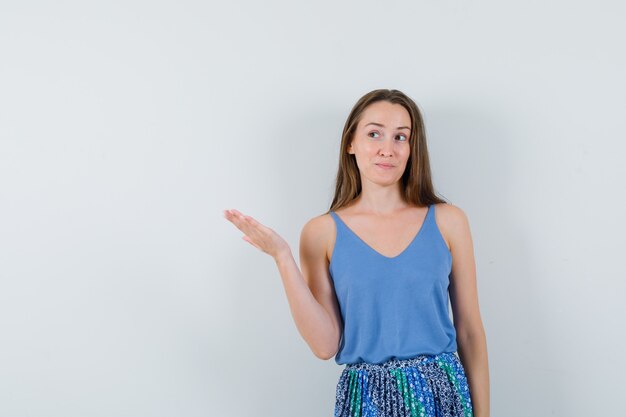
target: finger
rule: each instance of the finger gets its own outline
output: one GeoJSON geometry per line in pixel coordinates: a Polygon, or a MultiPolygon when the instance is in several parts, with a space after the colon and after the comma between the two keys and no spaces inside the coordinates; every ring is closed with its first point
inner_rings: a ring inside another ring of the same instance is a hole
{"type": "Polygon", "coordinates": [[[259,222],[251,216],[245,216],[244,221],[251,226],[257,231],[261,233],[266,233],[268,232],[268,228],[264,225],[259,222]]]}
{"type": "Polygon", "coordinates": [[[250,216],[244,216],[239,219],[238,227],[248,235],[257,235],[265,233],[265,227],[260,223],[255,220],[250,216]]]}
{"type": "Polygon", "coordinates": [[[236,215],[235,217],[236,221],[238,221],[240,225],[244,225],[250,228],[251,224],[248,217],[249,216],[241,215],[236,215]]]}
{"type": "Polygon", "coordinates": [[[250,216],[244,215],[233,208],[232,210],[229,210],[234,213],[232,219],[228,219],[240,230],[245,234],[249,236],[256,237],[260,237],[264,236],[267,231],[265,226],[260,223],[250,216]]]}
{"type": "Polygon", "coordinates": [[[231,213],[232,213],[239,217],[243,217],[245,215],[239,211],[235,209],[230,209],[231,213]]]}
{"type": "Polygon", "coordinates": [[[224,210],[224,216],[229,220],[240,219],[242,218],[240,212],[239,214],[237,213],[233,210],[224,210]]]}
{"type": "Polygon", "coordinates": [[[229,221],[233,224],[236,219],[237,217],[236,218],[235,214],[227,210],[224,210],[223,212],[223,216],[229,221]]]}
{"type": "Polygon", "coordinates": [[[231,214],[230,216],[225,218],[237,227],[237,228],[245,233],[249,232],[249,223],[245,222],[244,220],[237,217],[231,214]]]}
{"type": "Polygon", "coordinates": [[[244,221],[253,226],[260,225],[260,223],[255,220],[252,216],[241,214],[240,217],[240,219],[244,221]]]}
{"type": "Polygon", "coordinates": [[[248,223],[246,223],[246,218],[240,213],[239,213],[235,210],[230,210],[229,213],[228,220],[235,224],[237,227],[241,229],[241,225],[242,226],[248,223]]]}
{"type": "Polygon", "coordinates": [[[228,218],[239,218],[241,213],[239,213],[234,209],[224,209],[223,212],[224,216],[228,218]]]}

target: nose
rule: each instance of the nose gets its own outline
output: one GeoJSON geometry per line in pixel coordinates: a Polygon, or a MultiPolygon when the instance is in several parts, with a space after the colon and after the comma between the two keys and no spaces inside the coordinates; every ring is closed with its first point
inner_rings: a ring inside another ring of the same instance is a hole
{"type": "Polygon", "coordinates": [[[393,154],[393,142],[390,140],[385,139],[381,143],[381,148],[379,152],[381,155],[385,155],[390,156],[393,154]]]}

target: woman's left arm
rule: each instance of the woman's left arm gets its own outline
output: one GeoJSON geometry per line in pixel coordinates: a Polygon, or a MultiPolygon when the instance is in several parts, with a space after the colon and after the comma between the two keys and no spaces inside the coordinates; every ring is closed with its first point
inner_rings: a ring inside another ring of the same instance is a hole
{"type": "Polygon", "coordinates": [[[442,217],[442,227],[449,241],[452,258],[452,269],[449,288],[450,300],[457,337],[457,350],[467,376],[470,391],[474,417],[490,417],[490,396],[488,359],[486,337],[480,314],[477,290],[476,273],[473,245],[468,218],[460,208],[450,204],[443,204],[442,217]]]}

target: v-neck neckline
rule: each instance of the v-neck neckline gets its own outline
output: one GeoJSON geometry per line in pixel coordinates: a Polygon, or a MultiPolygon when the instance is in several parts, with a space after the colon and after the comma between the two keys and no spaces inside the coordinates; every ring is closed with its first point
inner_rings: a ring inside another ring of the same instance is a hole
{"type": "Polygon", "coordinates": [[[412,247],[414,243],[421,234],[424,228],[430,214],[431,209],[433,205],[429,205],[425,216],[419,229],[410,242],[399,254],[392,257],[387,256],[374,249],[371,245],[366,242],[347,225],[335,211],[333,211],[336,217],[350,233],[358,239],[365,246],[370,250],[379,256],[388,260],[393,260],[398,258],[408,251],[410,247],[412,247]]]}

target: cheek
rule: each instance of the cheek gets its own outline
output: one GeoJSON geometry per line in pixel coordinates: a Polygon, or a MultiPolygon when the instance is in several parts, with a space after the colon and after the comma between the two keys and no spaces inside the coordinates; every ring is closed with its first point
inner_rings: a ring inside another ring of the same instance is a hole
{"type": "Polygon", "coordinates": [[[402,152],[401,157],[402,161],[406,168],[406,166],[410,157],[410,149],[407,150],[402,152]]]}
{"type": "Polygon", "coordinates": [[[397,143],[394,149],[395,155],[396,157],[400,159],[407,158],[410,153],[410,149],[408,145],[406,144],[397,143]]]}
{"type": "Polygon", "coordinates": [[[377,144],[372,142],[364,141],[364,142],[360,144],[360,149],[364,152],[368,154],[373,153],[371,152],[376,152],[378,148],[377,144]]]}

